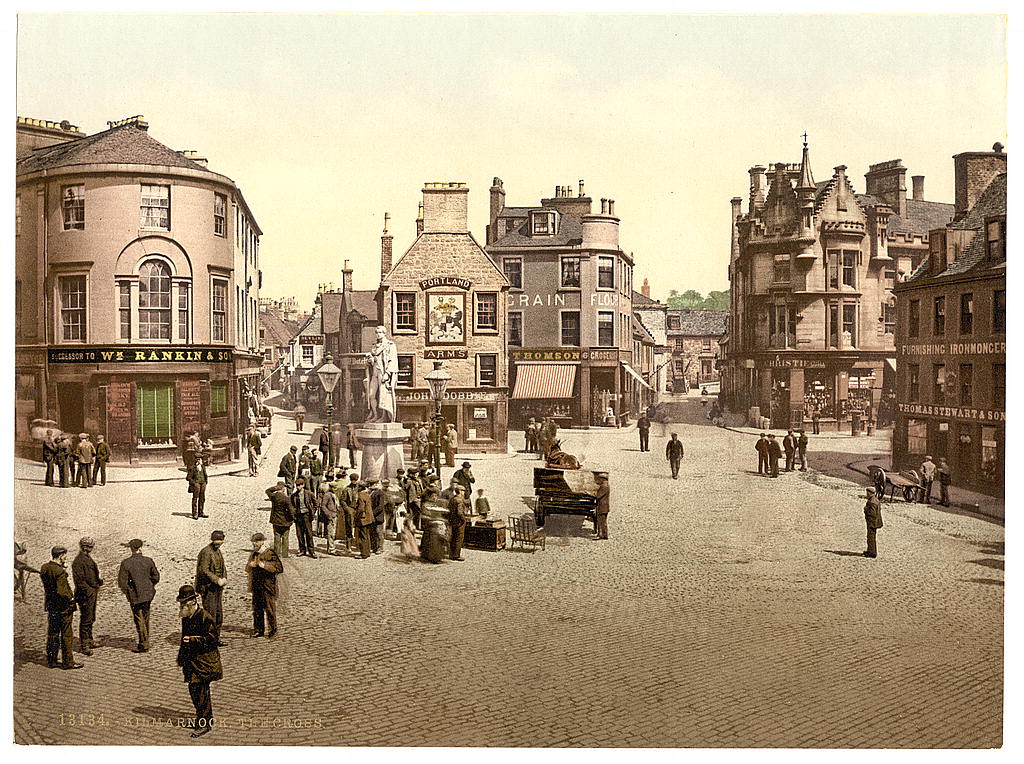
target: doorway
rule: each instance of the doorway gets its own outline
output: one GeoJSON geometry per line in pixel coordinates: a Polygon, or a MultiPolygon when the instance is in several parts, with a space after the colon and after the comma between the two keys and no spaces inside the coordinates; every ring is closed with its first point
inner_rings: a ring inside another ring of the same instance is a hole
{"type": "Polygon", "coordinates": [[[57,382],[58,411],[58,423],[62,430],[66,432],[77,434],[84,430],[84,401],[83,384],[79,382],[57,382]]]}

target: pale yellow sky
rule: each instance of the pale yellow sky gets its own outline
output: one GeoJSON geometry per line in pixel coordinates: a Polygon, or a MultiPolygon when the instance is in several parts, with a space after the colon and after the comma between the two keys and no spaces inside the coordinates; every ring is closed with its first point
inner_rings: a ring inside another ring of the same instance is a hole
{"type": "Polygon", "coordinates": [[[636,284],[649,277],[655,298],[670,291],[727,289],[730,197],[747,195],[747,169],[754,164],[800,161],[801,133],[807,130],[815,179],[828,179],[835,165],[845,164],[858,192],[869,164],[902,157],[910,175],[924,174],[927,200],[953,201],[951,155],[1006,142],[1006,28],[1000,16],[693,16],[551,15],[539,16],[351,15],[25,15],[18,17],[17,114],[71,122],[90,133],[105,129],[107,121],[143,113],[155,138],[175,149],[195,149],[208,156],[210,168],[236,180],[263,229],[264,297],[295,296],[308,306],[320,281],[337,282],[344,258],[356,269],[356,288],[375,288],[379,277],[379,239],[385,210],[391,212],[396,254],[411,245],[420,188],[425,181],[458,180],[470,184],[470,228],[483,243],[491,178],[503,177],[509,205],[528,205],[583,177],[589,196],[615,198],[624,248],[637,258],[636,284]]]}

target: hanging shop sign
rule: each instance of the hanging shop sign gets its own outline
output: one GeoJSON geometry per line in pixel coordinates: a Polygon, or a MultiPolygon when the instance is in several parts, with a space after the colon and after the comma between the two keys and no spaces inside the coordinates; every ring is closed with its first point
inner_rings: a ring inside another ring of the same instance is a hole
{"type": "Polygon", "coordinates": [[[449,349],[443,348],[428,348],[424,350],[424,358],[436,360],[466,359],[469,357],[467,348],[453,348],[449,349]]]}
{"type": "Polygon", "coordinates": [[[916,415],[931,415],[949,418],[996,422],[1005,421],[1005,412],[997,410],[980,410],[971,408],[940,406],[924,404],[913,404],[902,403],[897,406],[901,413],[916,415]]]}
{"type": "Polygon", "coordinates": [[[188,362],[205,364],[210,363],[230,363],[234,360],[232,348],[196,346],[167,347],[109,346],[89,346],[70,348],[47,348],[47,359],[49,363],[175,363],[188,362]]]}
{"type": "Polygon", "coordinates": [[[452,287],[469,291],[472,287],[472,282],[467,279],[455,277],[433,277],[435,278],[426,279],[419,282],[420,289],[424,291],[438,287],[452,287]]]}

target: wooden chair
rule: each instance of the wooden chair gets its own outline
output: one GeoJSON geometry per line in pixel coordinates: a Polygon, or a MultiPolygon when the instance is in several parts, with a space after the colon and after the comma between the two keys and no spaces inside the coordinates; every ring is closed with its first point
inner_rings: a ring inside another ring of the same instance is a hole
{"type": "Polygon", "coordinates": [[[531,516],[519,516],[513,515],[508,517],[508,528],[511,534],[511,541],[508,547],[511,551],[517,541],[525,549],[527,545],[531,546],[531,551],[535,551],[537,546],[545,550],[546,538],[543,533],[539,533],[531,516]]]}

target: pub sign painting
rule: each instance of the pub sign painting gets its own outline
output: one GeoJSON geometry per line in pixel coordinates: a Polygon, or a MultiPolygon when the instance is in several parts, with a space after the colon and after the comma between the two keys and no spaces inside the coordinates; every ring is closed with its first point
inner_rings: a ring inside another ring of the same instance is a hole
{"type": "Polygon", "coordinates": [[[465,343],[465,307],[466,295],[462,293],[435,293],[427,295],[427,343],[435,345],[452,345],[465,343]]]}

